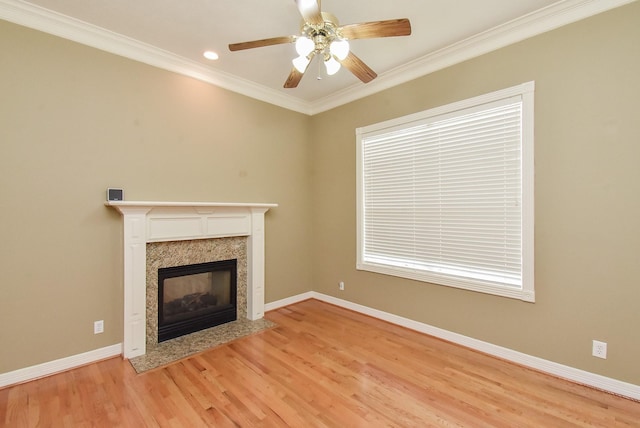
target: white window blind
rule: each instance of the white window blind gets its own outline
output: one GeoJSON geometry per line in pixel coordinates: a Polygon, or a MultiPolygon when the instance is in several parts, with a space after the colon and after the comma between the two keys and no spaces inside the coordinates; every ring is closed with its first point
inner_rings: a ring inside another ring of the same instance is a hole
{"type": "Polygon", "coordinates": [[[523,100],[521,96],[511,96],[456,110],[412,120],[390,126],[380,126],[368,132],[361,132],[359,139],[359,223],[359,267],[371,270],[488,292],[497,289],[499,294],[522,298],[523,282],[523,100]]]}

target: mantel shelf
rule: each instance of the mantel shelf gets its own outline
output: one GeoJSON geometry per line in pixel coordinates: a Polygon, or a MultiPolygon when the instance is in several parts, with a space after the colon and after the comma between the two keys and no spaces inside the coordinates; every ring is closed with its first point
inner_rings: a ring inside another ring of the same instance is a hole
{"type": "Polygon", "coordinates": [[[153,201],[107,201],[104,205],[116,207],[125,207],[138,208],[149,207],[153,208],[158,207],[222,207],[253,208],[274,208],[278,206],[278,204],[268,203],[242,203],[220,202],[175,202],[153,201]]]}

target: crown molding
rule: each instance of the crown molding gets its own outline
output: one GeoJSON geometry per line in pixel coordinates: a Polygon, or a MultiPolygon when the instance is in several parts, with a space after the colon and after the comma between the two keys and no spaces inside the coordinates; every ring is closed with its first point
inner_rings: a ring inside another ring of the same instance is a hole
{"type": "Polygon", "coordinates": [[[91,47],[209,83],[237,93],[291,110],[307,114],[311,113],[311,104],[266,87],[226,73],[212,70],[196,62],[148,44],[44,8],[17,0],[0,0],[0,18],[17,24],[57,36],[91,47]]]}
{"type": "Polygon", "coordinates": [[[308,102],[224,72],[212,70],[198,63],[136,40],[34,5],[17,0],[0,0],[0,18],[15,23],[150,65],[197,79],[246,96],[307,115],[314,115],[365,97],[461,62],[560,27],[630,3],[637,0],[564,0],[481,33],[424,56],[402,66],[380,74],[377,79],[366,85],[358,83],[314,102],[308,102]]]}
{"type": "Polygon", "coordinates": [[[630,3],[637,0],[564,0],[547,7],[523,16],[438,50],[380,75],[372,82],[365,85],[357,84],[318,100],[312,106],[311,115],[317,114],[379,92],[473,58],[569,24],[630,3]]]}

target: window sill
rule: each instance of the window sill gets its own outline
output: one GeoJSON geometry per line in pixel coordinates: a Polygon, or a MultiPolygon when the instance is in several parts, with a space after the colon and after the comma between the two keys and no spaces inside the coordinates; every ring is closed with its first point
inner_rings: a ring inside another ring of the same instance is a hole
{"type": "Polygon", "coordinates": [[[530,290],[493,283],[477,281],[470,279],[432,273],[419,270],[368,263],[357,263],[356,269],[408,279],[477,292],[525,301],[526,302],[535,303],[535,295],[533,288],[530,290]]]}

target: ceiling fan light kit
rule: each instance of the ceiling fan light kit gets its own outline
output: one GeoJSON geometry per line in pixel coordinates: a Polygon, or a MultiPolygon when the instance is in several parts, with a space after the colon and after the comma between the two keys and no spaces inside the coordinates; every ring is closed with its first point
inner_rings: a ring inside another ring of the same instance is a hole
{"type": "Polygon", "coordinates": [[[306,37],[302,36],[303,37],[298,37],[295,44],[297,53],[301,56],[307,56],[316,48],[312,40],[306,37]]]}
{"type": "MultiPolygon", "coordinates": [[[[338,32],[338,22],[336,17],[326,12],[320,12],[322,19],[322,23],[316,24],[304,21],[301,27],[301,34],[296,41],[296,50],[301,57],[303,56],[307,58],[310,63],[315,55],[323,60],[326,68],[327,74],[330,75],[337,73],[341,66],[337,59],[341,60],[345,59],[349,51],[349,43],[341,37],[338,32]]],[[[303,72],[307,65],[299,57],[293,60],[293,64],[299,72],[303,72]]],[[[307,10],[308,6],[303,9],[307,10]]]]}
{"type": "Polygon", "coordinates": [[[338,72],[341,66],[339,62],[335,60],[335,58],[331,57],[329,59],[325,61],[325,65],[326,69],[328,75],[333,75],[338,72]]]}
{"type": "Polygon", "coordinates": [[[285,36],[240,43],[230,44],[229,49],[234,51],[266,46],[295,42],[295,49],[299,56],[292,60],[293,67],[284,85],[285,89],[297,87],[313,58],[317,56],[324,62],[328,76],[338,72],[341,66],[345,67],[364,83],[368,83],[378,75],[361,60],[351,52],[348,40],[355,39],[400,36],[406,36],[411,34],[411,27],[408,19],[399,19],[353,24],[340,27],[337,18],[333,15],[320,10],[319,0],[294,0],[303,19],[303,23],[301,27],[301,36],[285,36]]]}
{"type": "Polygon", "coordinates": [[[349,44],[347,40],[341,39],[343,40],[334,40],[330,45],[330,53],[334,56],[339,60],[344,60],[348,56],[349,52],[349,44]]]}
{"type": "Polygon", "coordinates": [[[292,60],[293,65],[300,73],[304,73],[310,62],[310,58],[302,55],[292,60]]]}

